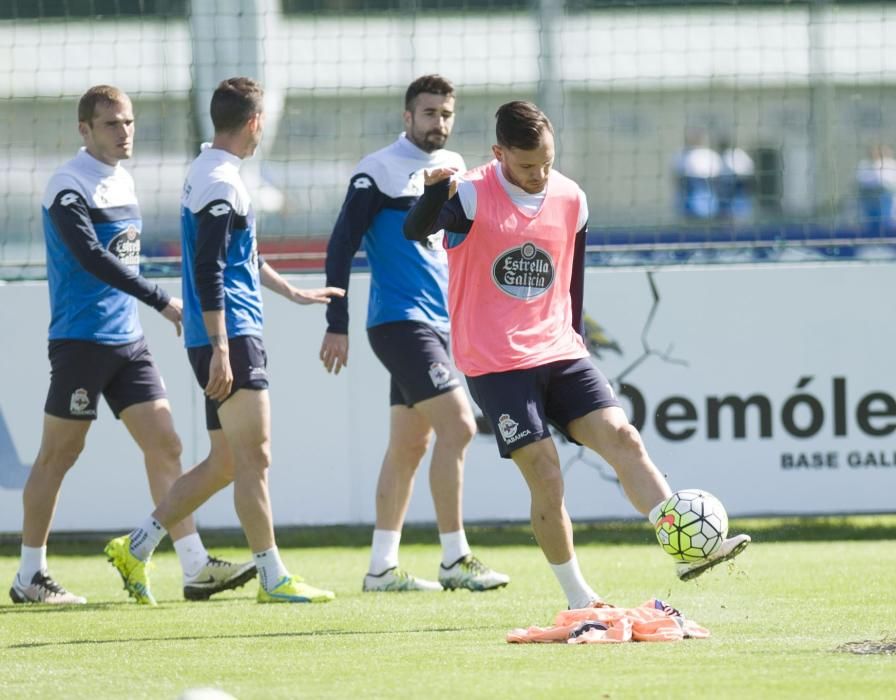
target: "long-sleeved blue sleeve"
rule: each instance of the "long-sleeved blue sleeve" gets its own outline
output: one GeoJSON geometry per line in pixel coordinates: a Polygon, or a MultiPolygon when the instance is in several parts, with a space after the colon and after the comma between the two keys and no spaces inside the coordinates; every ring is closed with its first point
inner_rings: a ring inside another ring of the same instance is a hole
{"type": "Polygon", "coordinates": [[[156,284],[151,282],[123,263],[102,245],[92,224],[87,203],[79,193],[73,190],[62,190],[57,194],[48,210],[49,215],[57,232],[65,245],[85,270],[103,282],[133,297],[160,311],[170,303],[170,295],[156,284]]]}
{"type": "Polygon", "coordinates": [[[233,225],[235,214],[232,204],[225,200],[216,200],[209,203],[198,212],[197,220],[196,249],[193,265],[196,288],[202,311],[215,311],[224,309],[225,301],[223,272],[226,266],[228,245],[233,225]]]}
{"type": "Polygon", "coordinates": [[[327,330],[332,333],[347,334],[349,322],[348,305],[348,291],[353,257],[359,248],[364,235],[370,227],[374,218],[382,208],[387,199],[377,186],[372,177],[363,173],[358,173],[351,179],[345,199],[328,243],[325,267],[326,275],[326,285],[339,287],[346,290],[346,296],[341,298],[332,298],[327,306],[326,315],[328,326],[327,330]]]}

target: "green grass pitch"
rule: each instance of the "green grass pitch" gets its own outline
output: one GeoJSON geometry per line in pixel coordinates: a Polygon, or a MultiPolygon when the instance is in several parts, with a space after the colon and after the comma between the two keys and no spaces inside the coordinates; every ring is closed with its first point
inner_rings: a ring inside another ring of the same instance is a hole
{"type": "MultiPolygon", "coordinates": [[[[129,602],[113,569],[103,560],[101,541],[51,541],[50,570],[66,587],[89,598],[87,607],[13,606],[5,595],[0,605],[0,698],[173,699],[188,687],[218,686],[241,700],[284,698],[663,698],[893,698],[896,686],[896,653],[860,655],[837,650],[841,645],[862,640],[896,640],[896,516],[881,517],[739,521],[730,530],[752,532],[755,542],[733,566],[722,565],[693,583],[681,583],[674,577],[672,560],[658,548],[648,527],[626,523],[606,523],[576,528],[578,556],[587,578],[608,601],[632,607],[656,595],[711,630],[711,639],[662,644],[508,646],[503,637],[511,627],[548,624],[566,602],[526,527],[468,529],[475,552],[488,564],[512,575],[510,587],[490,593],[362,594],[359,587],[367,565],[367,530],[338,528],[284,532],[280,538],[286,564],[313,583],[336,590],[337,600],[327,605],[256,605],[256,582],[205,603],[187,603],[181,598],[179,568],[170,547],[156,555],[152,581],[160,606],[146,609],[129,602]]],[[[401,552],[402,566],[422,576],[435,577],[440,554],[434,529],[408,529],[401,552]]],[[[0,539],[0,581],[5,587],[17,570],[17,538],[0,539]]],[[[216,554],[236,559],[248,557],[236,536],[211,534],[205,538],[216,554]]]]}

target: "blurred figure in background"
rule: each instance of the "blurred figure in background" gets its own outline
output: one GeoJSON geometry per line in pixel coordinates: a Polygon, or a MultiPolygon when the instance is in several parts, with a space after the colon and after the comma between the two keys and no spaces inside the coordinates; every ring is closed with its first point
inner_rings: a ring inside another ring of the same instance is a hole
{"type": "Polygon", "coordinates": [[[754,161],[747,152],[725,137],[718,141],[718,153],[721,160],[721,171],[717,180],[718,214],[719,218],[742,222],[752,219],[754,208],[755,186],[755,168],[754,161]]]}
{"type": "Polygon", "coordinates": [[[718,153],[709,147],[707,134],[703,128],[691,127],[685,131],[685,148],[676,156],[673,166],[677,191],[676,204],[678,212],[685,218],[695,220],[712,220],[719,215],[719,202],[717,190],[718,179],[722,171],[722,160],[718,153]]]}
{"type": "Polygon", "coordinates": [[[894,207],[894,195],[896,195],[896,160],[891,147],[879,143],[869,147],[868,158],[859,161],[856,172],[856,182],[859,210],[862,227],[868,232],[878,232],[896,227],[896,207],[894,207]]]}

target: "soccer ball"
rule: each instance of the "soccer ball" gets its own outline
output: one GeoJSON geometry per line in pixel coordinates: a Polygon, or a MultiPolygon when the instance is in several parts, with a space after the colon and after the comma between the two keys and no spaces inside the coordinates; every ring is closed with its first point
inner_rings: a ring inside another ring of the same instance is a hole
{"type": "Polygon", "coordinates": [[[717,550],[727,535],[728,521],[727,513],[719,500],[707,492],[694,489],[676,491],[661,507],[659,517],[655,524],[657,538],[663,550],[680,561],[690,562],[708,557],[717,550]]]}

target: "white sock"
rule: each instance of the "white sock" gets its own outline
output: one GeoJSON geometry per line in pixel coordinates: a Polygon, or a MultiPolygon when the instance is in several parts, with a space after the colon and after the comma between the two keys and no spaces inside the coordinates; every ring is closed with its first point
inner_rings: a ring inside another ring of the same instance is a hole
{"type": "Polygon", "coordinates": [[[35,574],[39,571],[48,571],[46,555],[47,548],[46,545],[41,547],[28,547],[22,544],[21,549],[21,557],[18,575],[21,582],[25,584],[30,584],[35,574]]]}
{"type": "Polygon", "coordinates": [[[660,516],[661,508],[666,502],[669,499],[663,499],[651,509],[648,515],[648,519],[651,524],[656,526],[656,523],[660,516]]]}
{"type": "Polygon", "coordinates": [[[369,573],[379,575],[387,570],[398,566],[398,553],[401,536],[401,531],[375,529],[373,533],[369,573]]]}
{"type": "Polygon", "coordinates": [[[143,523],[130,533],[130,551],[132,555],[144,562],[148,561],[155,549],[167,533],[164,527],[150,515],[143,523]]]}
{"type": "Polygon", "coordinates": [[[192,533],[172,543],[178,556],[183,573],[184,581],[189,581],[195,578],[208,561],[209,556],[198,533],[192,533]]]}
{"type": "Polygon", "coordinates": [[[265,551],[253,554],[260,582],[265,591],[270,592],[274,589],[282,578],[289,575],[288,571],[281,559],[279,553],[278,548],[275,546],[265,551]]]}
{"type": "Polygon", "coordinates": [[[549,564],[568,599],[568,604],[571,609],[585,608],[590,602],[601,599],[590,587],[583,578],[575,554],[569,561],[563,564],[549,564]]]}
{"type": "Polygon", "coordinates": [[[440,533],[439,536],[442,548],[442,563],[446,569],[459,560],[472,553],[466,538],[465,531],[462,529],[455,532],[447,533],[440,533]]]}

